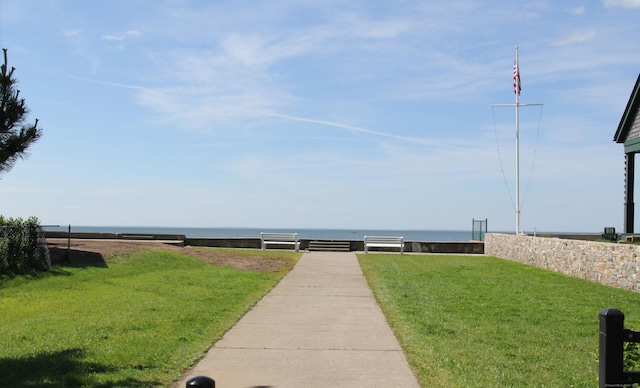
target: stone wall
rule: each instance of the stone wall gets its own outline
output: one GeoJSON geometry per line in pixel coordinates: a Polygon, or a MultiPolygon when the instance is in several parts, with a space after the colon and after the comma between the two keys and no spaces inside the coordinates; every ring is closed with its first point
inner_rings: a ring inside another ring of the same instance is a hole
{"type": "Polygon", "coordinates": [[[638,272],[640,268],[640,246],[625,244],[572,240],[553,238],[487,233],[485,239],[485,254],[526,264],[558,272],[615,287],[636,291],[640,291],[640,283],[638,279],[638,272]]]}

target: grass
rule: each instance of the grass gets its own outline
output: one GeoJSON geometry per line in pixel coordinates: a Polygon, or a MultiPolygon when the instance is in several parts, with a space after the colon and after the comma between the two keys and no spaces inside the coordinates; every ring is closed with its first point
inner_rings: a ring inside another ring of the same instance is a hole
{"type": "Polygon", "coordinates": [[[598,385],[598,352],[599,312],[606,307],[616,307],[626,314],[625,326],[637,330],[640,319],[640,294],[613,288],[493,257],[370,254],[359,256],[361,265],[371,287],[423,387],[524,387],[585,387],[598,385]]]}
{"type": "MultiPolygon", "coordinates": [[[[106,259],[106,266],[73,266],[56,268],[52,273],[38,278],[20,276],[0,281],[0,386],[23,387],[132,387],[167,386],[192,364],[294,266],[301,254],[284,251],[266,251],[259,254],[286,256],[288,260],[278,273],[260,273],[210,265],[199,259],[169,251],[146,251],[106,259]]],[[[233,254],[256,255],[255,251],[232,250],[233,254]]]]}

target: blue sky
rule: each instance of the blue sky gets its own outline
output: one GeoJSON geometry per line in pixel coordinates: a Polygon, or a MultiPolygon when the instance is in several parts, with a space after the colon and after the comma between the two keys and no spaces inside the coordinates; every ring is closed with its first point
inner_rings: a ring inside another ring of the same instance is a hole
{"type": "Polygon", "coordinates": [[[612,139],[640,69],[640,0],[548,1],[430,1],[313,0],[301,1],[160,1],[0,0],[0,46],[6,48],[32,119],[39,118],[45,136],[29,150],[31,155],[0,177],[0,214],[12,217],[37,216],[43,224],[220,227],[423,229],[469,230],[473,219],[488,219],[490,232],[515,230],[515,109],[490,107],[515,102],[512,74],[517,45],[522,85],[520,102],[545,106],[520,108],[521,226],[526,231],[601,232],[606,225],[623,229],[624,152],[612,139]]]}

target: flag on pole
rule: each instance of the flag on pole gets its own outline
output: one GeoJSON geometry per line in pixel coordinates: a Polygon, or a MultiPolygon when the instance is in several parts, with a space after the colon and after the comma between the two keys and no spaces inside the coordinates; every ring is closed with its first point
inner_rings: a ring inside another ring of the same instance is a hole
{"type": "Polygon", "coordinates": [[[518,62],[517,58],[514,63],[513,76],[513,80],[514,80],[513,84],[514,88],[514,93],[518,95],[519,96],[520,95],[521,87],[518,62]]]}

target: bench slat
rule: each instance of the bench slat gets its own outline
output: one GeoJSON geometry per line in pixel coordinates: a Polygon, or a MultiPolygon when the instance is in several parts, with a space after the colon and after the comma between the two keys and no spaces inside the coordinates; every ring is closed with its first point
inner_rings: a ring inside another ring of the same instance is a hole
{"type": "Polygon", "coordinates": [[[268,244],[281,244],[294,245],[295,252],[299,251],[299,239],[297,233],[267,233],[261,232],[261,244],[263,251],[268,244]]]}
{"type": "Polygon", "coordinates": [[[368,253],[368,247],[382,247],[399,248],[401,254],[403,254],[404,248],[404,241],[403,237],[387,236],[365,236],[364,241],[365,253],[368,253]]]}

